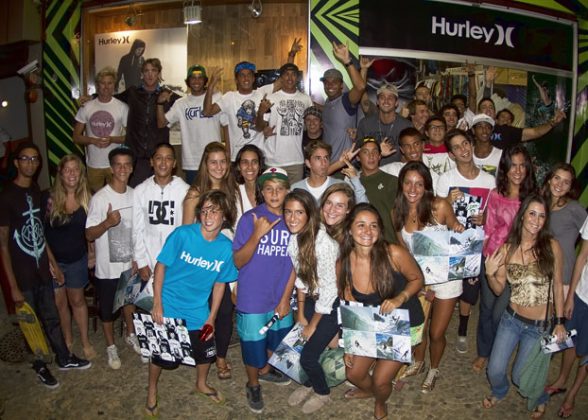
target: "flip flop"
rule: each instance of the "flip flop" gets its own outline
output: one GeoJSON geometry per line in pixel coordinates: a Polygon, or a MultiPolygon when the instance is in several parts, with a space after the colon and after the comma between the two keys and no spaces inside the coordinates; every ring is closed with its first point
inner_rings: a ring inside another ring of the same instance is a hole
{"type": "Polygon", "coordinates": [[[472,365],[472,369],[475,373],[480,374],[483,372],[486,365],[486,363],[487,359],[477,358],[472,365]]]}
{"type": "Polygon", "coordinates": [[[567,390],[567,388],[562,388],[550,386],[546,386],[544,389],[545,393],[546,393],[550,396],[554,396],[558,394],[565,393],[567,390]]]}
{"type": "Polygon", "coordinates": [[[558,416],[561,418],[568,418],[572,416],[574,411],[574,406],[566,406],[565,402],[560,408],[558,412],[558,416]]]}
{"type": "Polygon", "coordinates": [[[217,376],[220,380],[224,380],[231,379],[232,376],[231,367],[227,362],[225,366],[216,366],[217,370],[217,376]]]}
{"type": "Polygon", "coordinates": [[[145,413],[145,418],[150,420],[159,418],[159,412],[158,403],[157,400],[153,406],[145,406],[145,410],[144,415],[145,413]]]}
{"type": "Polygon", "coordinates": [[[204,398],[213,402],[217,404],[221,404],[225,401],[224,397],[220,392],[213,388],[210,388],[214,390],[211,392],[203,392],[196,390],[196,395],[199,397],[204,398]]]}
{"type": "Polygon", "coordinates": [[[344,399],[348,400],[361,399],[368,399],[373,397],[372,395],[363,393],[363,391],[362,391],[357,388],[353,388],[348,390],[344,393],[344,399]]]}

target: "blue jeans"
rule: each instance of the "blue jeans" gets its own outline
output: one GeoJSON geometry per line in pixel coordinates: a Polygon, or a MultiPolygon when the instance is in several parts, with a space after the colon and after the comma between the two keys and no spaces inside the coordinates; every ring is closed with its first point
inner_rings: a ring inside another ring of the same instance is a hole
{"type": "Polygon", "coordinates": [[[510,298],[510,286],[507,284],[500,296],[496,296],[489,286],[485,273],[485,258],[483,257],[481,262],[480,281],[480,311],[477,329],[477,355],[480,357],[488,358],[493,348],[493,344],[501,317],[508,305],[510,298]]]}
{"type": "MultiPolygon", "coordinates": [[[[505,311],[502,316],[494,342],[488,365],[487,375],[491,386],[492,396],[501,399],[505,398],[510,386],[507,376],[507,369],[512,355],[518,344],[518,351],[513,365],[512,376],[512,382],[518,386],[523,368],[526,363],[531,350],[542,335],[543,328],[540,326],[534,326],[523,322],[515,318],[509,313],[505,311]]],[[[548,397],[545,393],[537,403],[542,404],[547,403],[548,397]]]]}

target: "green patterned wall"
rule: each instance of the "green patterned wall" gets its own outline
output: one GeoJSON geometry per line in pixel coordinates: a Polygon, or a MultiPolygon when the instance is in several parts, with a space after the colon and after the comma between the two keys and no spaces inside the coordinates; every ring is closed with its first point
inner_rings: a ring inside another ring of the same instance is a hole
{"type": "Polygon", "coordinates": [[[81,0],[50,0],[48,4],[45,15],[46,23],[45,41],[43,47],[43,71],[45,124],[49,171],[51,178],[55,175],[58,162],[65,155],[69,153],[83,154],[81,149],[73,143],[72,138],[74,117],[76,112],[76,107],[72,99],[72,89],[79,88],[79,69],[80,49],[79,40],[81,21],[81,0]]]}

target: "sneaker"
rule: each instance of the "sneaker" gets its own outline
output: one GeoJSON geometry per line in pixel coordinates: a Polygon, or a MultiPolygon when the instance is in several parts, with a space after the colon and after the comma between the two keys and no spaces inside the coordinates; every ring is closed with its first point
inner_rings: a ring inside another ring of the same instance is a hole
{"type": "Polygon", "coordinates": [[[292,407],[298,405],[308,397],[313,390],[312,387],[311,387],[302,386],[297,389],[291,394],[290,395],[288,399],[288,405],[292,407]]]}
{"type": "Polygon", "coordinates": [[[456,349],[458,353],[464,354],[468,352],[468,346],[467,337],[465,336],[458,336],[457,339],[456,345],[456,349]]]}
{"type": "Polygon", "coordinates": [[[52,375],[47,366],[44,365],[35,369],[38,378],[42,384],[51,389],[55,389],[60,385],[56,378],[52,375]]]}
{"type": "Polygon", "coordinates": [[[322,395],[314,393],[305,403],[302,408],[302,412],[305,414],[310,414],[321,409],[325,405],[331,401],[330,396],[328,395],[322,395]]]}
{"type": "Polygon", "coordinates": [[[274,369],[270,369],[266,374],[260,375],[258,377],[259,381],[276,384],[276,385],[285,386],[291,383],[290,379],[280,372],[274,369]]]}
{"type": "Polygon", "coordinates": [[[107,346],[108,363],[110,367],[114,370],[118,370],[121,366],[121,362],[119,357],[118,354],[116,345],[112,345],[108,347],[107,346]]]}
{"type": "Polygon", "coordinates": [[[422,384],[421,388],[421,392],[424,393],[428,393],[432,391],[433,391],[437,379],[439,375],[439,369],[430,368],[428,372],[426,377],[422,384]]]}
{"type": "Polygon", "coordinates": [[[425,365],[424,361],[414,361],[414,362],[410,364],[404,372],[400,376],[398,379],[399,380],[420,374],[425,371],[425,365]]]}
{"type": "Polygon", "coordinates": [[[79,358],[72,353],[64,363],[57,362],[59,370],[81,369],[80,370],[91,368],[92,363],[87,360],[79,358]]]}
{"type": "Polygon", "coordinates": [[[264,407],[264,404],[260,385],[252,386],[246,385],[246,392],[248,404],[251,411],[258,414],[262,412],[264,407]]]}
{"type": "Polygon", "coordinates": [[[141,355],[141,348],[138,341],[137,335],[133,333],[125,337],[125,341],[129,346],[133,347],[133,349],[137,354],[141,355]]]}

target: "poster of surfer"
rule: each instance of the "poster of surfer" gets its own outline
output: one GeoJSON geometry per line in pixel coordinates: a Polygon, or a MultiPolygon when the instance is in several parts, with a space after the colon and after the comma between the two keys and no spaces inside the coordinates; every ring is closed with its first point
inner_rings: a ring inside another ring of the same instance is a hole
{"type": "Polygon", "coordinates": [[[462,234],[451,231],[418,231],[413,233],[413,250],[415,259],[419,264],[424,274],[425,284],[436,284],[478,276],[480,271],[482,249],[484,238],[483,228],[479,227],[465,230],[462,234]]]}
{"type": "Polygon", "coordinates": [[[163,318],[163,324],[154,323],[150,314],[133,313],[133,321],[143,357],[149,357],[169,363],[180,363],[192,366],[195,366],[195,361],[192,357],[191,350],[191,343],[187,328],[183,319],[163,318]]]}
{"type": "Polygon", "coordinates": [[[269,364],[273,366],[300,384],[304,384],[308,379],[308,377],[300,364],[300,355],[304,346],[305,342],[301,335],[302,331],[304,327],[301,324],[297,323],[295,325],[281,342],[273,353],[269,360],[269,364]]]}
{"type": "Polygon", "coordinates": [[[339,310],[339,321],[342,326],[344,347],[346,353],[362,356],[400,361],[404,363],[411,363],[410,324],[408,310],[398,309],[386,314],[380,314],[380,306],[368,306],[355,302],[342,301],[339,310]]]}

